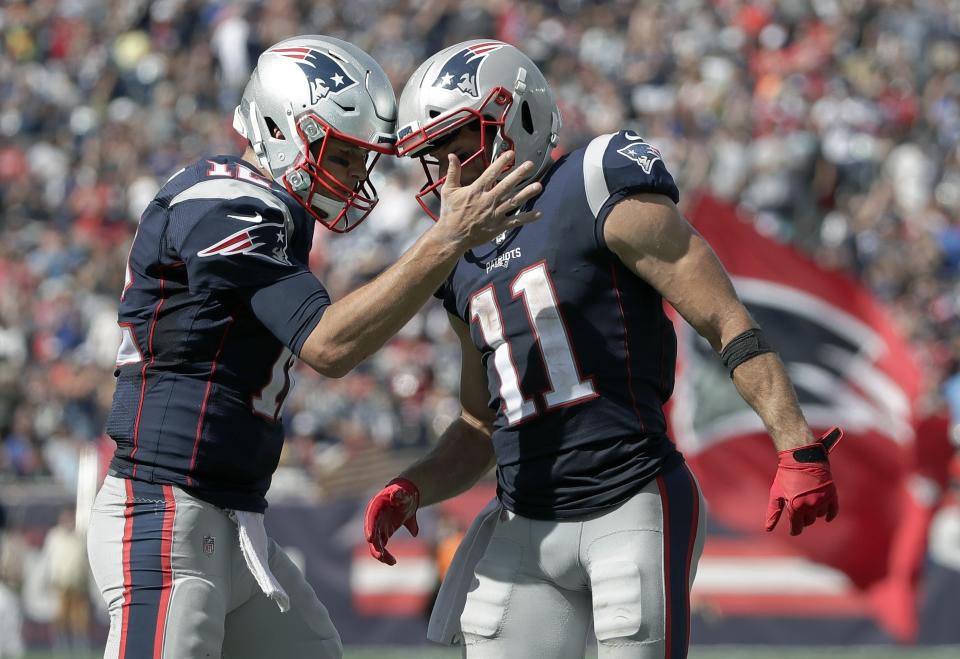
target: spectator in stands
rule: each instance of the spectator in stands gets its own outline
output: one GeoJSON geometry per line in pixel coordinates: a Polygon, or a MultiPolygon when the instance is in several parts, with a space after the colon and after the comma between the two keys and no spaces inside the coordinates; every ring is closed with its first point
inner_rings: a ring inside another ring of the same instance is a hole
{"type": "Polygon", "coordinates": [[[91,604],[89,594],[89,570],[84,535],[76,529],[74,513],[70,508],[60,511],[57,524],[47,533],[42,550],[43,561],[48,573],[52,590],[56,593],[58,608],[53,624],[54,638],[54,647],[62,652],[78,655],[86,654],[90,650],[89,625],[91,604]]]}
{"type": "MultiPolygon", "coordinates": [[[[179,0],[152,3],[13,0],[0,9],[0,233],[0,480],[48,477],[70,463],[65,453],[97,438],[107,410],[118,334],[115,311],[127,249],[141,211],[168,176],[205,150],[230,153],[237,146],[221,109],[252,54],[309,24],[319,32],[340,35],[371,52],[398,86],[427,54],[470,36],[487,36],[522,44],[556,87],[564,117],[562,151],[581,146],[587,136],[612,126],[632,127],[662,148],[682,189],[703,188],[753,212],[761,229],[861,278],[893,308],[929,370],[932,397],[960,365],[960,229],[960,49],[955,36],[955,3],[804,3],[706,2],[450,2],[446,0],[328,3],[179,0]],[[52,436],[62,439],[52,453],[43,446],[52,436]]],[[[321,419],[316,433],[318,454],[342,436],[371,450],[432,441],[455,395],[458,380],[444,357],[456,345],[443,324],[429,321],[436,308],[423,310],[396,346],[375,356],[353,378],[372,380],[372,390],[394,394],[351,397],[350,392],[370,385],[302,377],[287,410],[291,417],[332,399],[351,424],[339,430],[321,419]]],[[[343,241],[319,231],[313,266],[335,297],[374,275],[397,257],[429,221],[410,201],[418,174],[405,163],[383,163],[382,203],[365,226],[343,241]]]]}
{"type": "Polygon", "coordinates": [[[0,503],[0,659],[23,657],[24,647],[22,636],[22,615],[18,595],[7,585],[7,576],[3,567],[5,563],[2,559],[4,550],[3,543],[6,518],[4,507],[0,503]]]}

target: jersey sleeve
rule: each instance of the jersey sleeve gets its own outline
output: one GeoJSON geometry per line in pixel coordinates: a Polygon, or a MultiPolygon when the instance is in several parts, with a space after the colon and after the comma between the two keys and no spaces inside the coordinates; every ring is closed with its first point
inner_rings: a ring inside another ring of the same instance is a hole
{"type": "Polygon", "coordinates": [[[593,140],[586,149],[583,164],[584,182],[588,203],[596,221],[595,230],[598,244],[603,245],[603,225],[611,209],[622,199],[638,193],[655,193],[665,195],[675,203],[679,202],[679,193],[676,183],[664,163],[661,152],[632,131],[620,131],[619,133],[604,135],[593,140]]]}
{"type": "Polygon", "coordinates": [[[328,293],[319,280],[311,272],[303,272],[281,279],[272,284],[256,289],[250,297],[250,307],[262,324],[295,354],[299,356],[304,343],[318,323],[331,301],[328,293]]]}
{"type": "Polygon", "coordinates": [[[434,297],[440,301],[447,312],[462,319],[463,315],[457,309],[455,293],[453,289],[452,281],[454,273],[451,273],[448,277],[434,293],[434,297]]]}
{"type": "Polygon", "coordinates": [[[288,249],[293,223],[289,209],[276,197],[252,184],[235,181],[208,180],[191,187],[171,201],[168,241],[174,253],[185,265],[191,294],[206,291],[251,291],[274,283],[281,279],[303,272],[309,272],[306,265],[290,259],[288,249]],[[247,185],[247,189],[235,190],[228,186],[247,185]],[[207,185],[207,190],[196,190],[207,185]]]}

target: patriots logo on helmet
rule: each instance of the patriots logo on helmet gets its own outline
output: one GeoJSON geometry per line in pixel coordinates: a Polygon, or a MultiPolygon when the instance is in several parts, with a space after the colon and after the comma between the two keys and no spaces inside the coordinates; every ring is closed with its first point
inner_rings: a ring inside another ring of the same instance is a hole
{"type": "Polygon", "coordinates": [[[226,256],[245,254],[261,257],[282,265],[291,265],[287,255],[287,244],[286,231],[283,224],[275,223],[266,223],[253,227],[240,230],[210,246],[197,252],[199,257],[226,256]]]}
{"type": "Polygon", "coordinates": [[[487,42],[470,46],[461,50],[446,60],[432,86],[452,90],[456,90],[465,95],[475,98],[479,98],[479,87],[477,81],[477,74],[479,66],[486,58],[489,53],[501,48],[503,44],[496,42],[487,42]]]}
{"type": "Polygon", "coordinates": [[[331,55],[306,47],[289,47],[273,49],[269,52],[295,61],[307,77],[311,98],[311,104],[315,104],[330,94],[338,94],[358,84],[331,55]]]}
{"type": "Polygon", "coordinates": [[[616,151],[620,154],[636,162],[647,175],[651,173],[653,165],[658,161],[662,161],[662,155],[658,149],[648,143],[641,141],[635,141],[616,151]]]}

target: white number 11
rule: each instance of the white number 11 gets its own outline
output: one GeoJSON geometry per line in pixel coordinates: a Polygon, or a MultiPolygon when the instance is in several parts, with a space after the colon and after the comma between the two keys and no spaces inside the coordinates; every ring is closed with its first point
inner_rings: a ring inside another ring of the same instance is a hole
{"type": "MultiPolygon", "coordinates": [[[[543,395],[548,409],[577,403],[598,396],[590,379],[581,379],[566,328],[560,315],[554,288],[545,264],[542,261],[525,269],[515,278],[510,287],[513,299],[521,295],[546,368],[551,389],[543,395]]],[[[494,365],[500,380],[500,393],[508,423],[513,425],[538,413],[532,400],[523,396],[510,344],[505,339],[502,314],[492,284],[473,294],[470,304],[471,321],[477,319],[484,340],[494,351],[494,365]]]]}

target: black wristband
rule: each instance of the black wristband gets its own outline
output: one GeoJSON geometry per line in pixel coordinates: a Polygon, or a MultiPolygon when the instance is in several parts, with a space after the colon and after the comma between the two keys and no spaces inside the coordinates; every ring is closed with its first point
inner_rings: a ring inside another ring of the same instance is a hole
{"type": "Polygon", "coordinates": [[[773,348],[767,343],[762,332],[759,328],[753,328],[740,334],[730,341],[723,349],[720,356],[723,363],[727,369],[731,378],[737,366],[761,354],[774,352],[773,348]]]}

